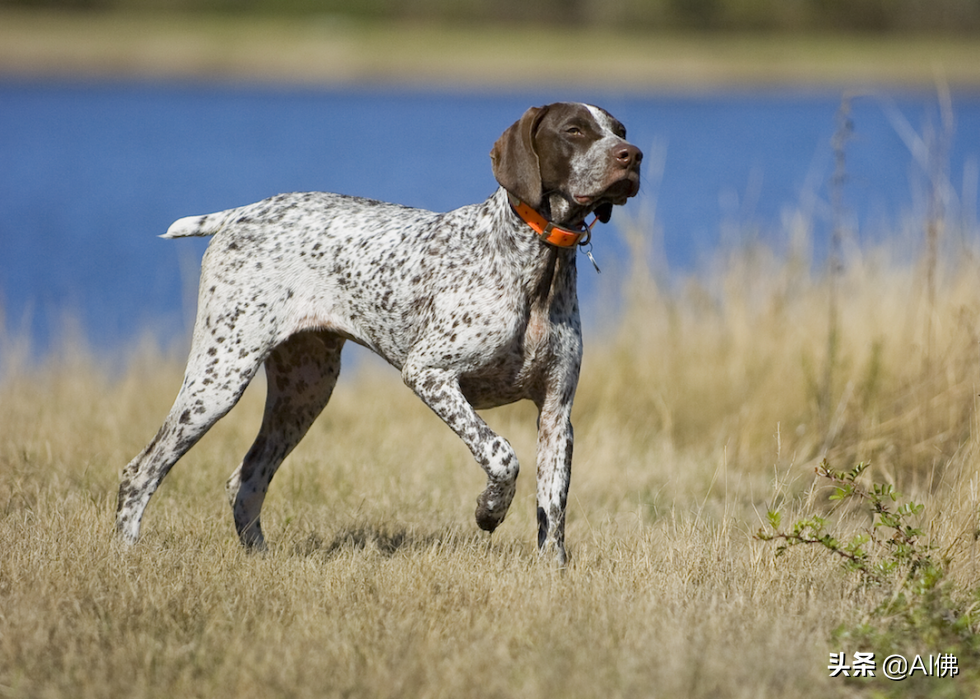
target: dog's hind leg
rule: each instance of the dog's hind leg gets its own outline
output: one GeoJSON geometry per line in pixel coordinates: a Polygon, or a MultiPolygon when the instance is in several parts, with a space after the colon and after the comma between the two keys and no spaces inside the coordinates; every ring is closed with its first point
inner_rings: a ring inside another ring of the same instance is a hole
{"type": "Polygon", "coordinates": [[[343,338],[326,332],[304,332],[292,336],[273,350],[265,362],[268,390],[263,421],[258,435],[242,462],[229,479],[226,487],[233,509],[236,529],[243,544],[255,548],[264,548],[265,543],[260,523],[260,512],[271,480],[284,459],[301,440],[329,400],[339,375],[343,338]]]}
{"type": "Polygon", "coordinates": [[[222,417],[234,407],[261,364],[261,353],[239,356],[218,348],[230,346],[196,337],[192,347],[182,386],[168,415],[154,439],[124,469],[118,493],[116,520],[117,535],[126,543],[135,543],[139,536],[141,519],[151,497],[176,462],[222,417]]]}

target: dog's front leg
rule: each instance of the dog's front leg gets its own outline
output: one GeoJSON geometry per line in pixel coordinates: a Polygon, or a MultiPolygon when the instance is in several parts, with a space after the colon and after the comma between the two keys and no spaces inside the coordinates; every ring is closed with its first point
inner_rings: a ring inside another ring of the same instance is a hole
{"type": "Polygon", "coordinates": [[[490,429],[465,398],[460,389],[457,375],[447,370],[430,367],[421,367],[408,362],[402,369],[403,380],[464,442],[488,477],[488,486],[478,498],[475,516],[478,527],[492,533],[504,519],[515,494],[519,465],[515,452],[509,443],[490,429]]]}
{"type": "Polygon", "coordinates": [[[559,565],[566,564],[565,537],[565,520],[567,496],[570,481],[573,446],[573,430],[570,418],[571,404],[550,406],[546,403],[539,413],[537,448],[537,509],[539,554],[543,557],[552,556],[559,565]]]}

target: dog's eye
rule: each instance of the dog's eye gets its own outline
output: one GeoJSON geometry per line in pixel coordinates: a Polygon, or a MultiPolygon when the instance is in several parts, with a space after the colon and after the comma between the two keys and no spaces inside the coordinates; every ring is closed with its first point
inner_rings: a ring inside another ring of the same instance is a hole
{"type": "Polygon", "coordinates": [[[582,135],[582,131],[579,127],[575,126],[570,126],[565,129],[566,134],[574,136],[582,135]]]}

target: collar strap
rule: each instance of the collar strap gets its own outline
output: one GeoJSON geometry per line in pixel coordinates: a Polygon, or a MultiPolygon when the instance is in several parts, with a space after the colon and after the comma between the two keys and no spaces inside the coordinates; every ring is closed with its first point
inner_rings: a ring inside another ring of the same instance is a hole
{"type": "Polygon", "coordinates": [[[595,222],[583,225],[583,229],[575,230],[560,227],[553,223],[548,221],[530,206],[508,192],[509,201],[513,209],[536,233],[543,242],[557,247],[570,248],[580,245],[587,245],[591,236],[591,229],[595,222]]]}

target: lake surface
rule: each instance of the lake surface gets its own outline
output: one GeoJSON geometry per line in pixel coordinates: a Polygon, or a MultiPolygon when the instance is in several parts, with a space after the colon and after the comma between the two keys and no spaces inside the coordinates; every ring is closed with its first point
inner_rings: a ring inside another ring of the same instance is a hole
{"type": "MultiPolygon", "coordinates": [[[[149,330],[162,339],[183,337],[192,321],[198,269],[206,241],[157,239],[177,217],[235,207],[285,191],[328,190],[442,211],[485,199],[496,187],[487,155],[495,139],[531,105],[565,99],[600,103],[627,125],[630,140],[646,152],[643,192],[595,234],[595,252],[607,278],[623,265],[624,248],[614,234],[617,219],[655,215],[658,265],[676,272],[696,271],[700,259],[750,233],[780,246],[785,213],[800,209],[812,223],[816,256],[825,248],[831,219],[827,185],[834,171],[833,138],[841,95],[829,92],[739,92],[693,96],[605,94],[545,91],[512,94],[384,89],[313,89],[145,83],[0,83],[0,307],[8,333],[30,336],[38,353],[44,353],[71,318],[94,347],[116,347],[149,330]]],[[[869,240],[888,236],[922,213],[924,175],[898,125],[904,122],[920,135],[940,126],[935,94],[864,95],[852,103],[853,136],[848,144],[844,211],[861,238],[869,240]]],[[[955,134],[949,148],[952,185],[951,214],[975,234],[977,157],[980,153],[980,94],[954,94],[955,134]]],[[[598,279],[583,256],[580,276],[585,304],[598,279]]]]}

